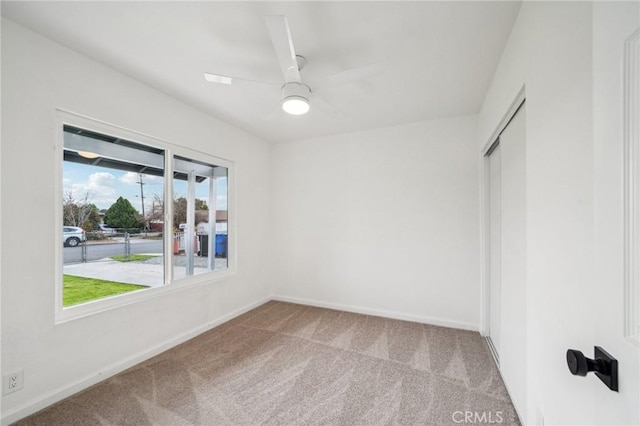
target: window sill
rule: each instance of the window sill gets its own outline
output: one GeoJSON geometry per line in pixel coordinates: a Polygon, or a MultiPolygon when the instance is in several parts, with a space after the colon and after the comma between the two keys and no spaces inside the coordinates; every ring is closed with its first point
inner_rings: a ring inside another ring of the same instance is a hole
{"type": "Polygon", "coordinates": [[[60,324],[129,305],[147,301],[154,298],[197,287],[218,282],[228,278],[236,274],[235,267],[230,267],[226,269],[183,278],[176,280],[162,287],[151,288],[100,299],[64,308],[57,308],[55,316],[55,324],[60,324]]]}

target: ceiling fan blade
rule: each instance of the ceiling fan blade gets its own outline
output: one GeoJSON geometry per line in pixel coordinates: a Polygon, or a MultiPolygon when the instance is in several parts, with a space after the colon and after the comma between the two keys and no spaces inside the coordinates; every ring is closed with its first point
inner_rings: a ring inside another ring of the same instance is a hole
{"type": "Polygon", "coordinates": [[[301,83],[301,78],[295,51],[291,34],[287,18],[281,15],[267,15],[265,19],[266,26],[273,44],[280,67],[284,77],[285,82],[296,82],[301,83]]]}
{"type": "Polygon", "coordinates": [[[350,114],[343,110],[328,102],[322,98],[318,96],[314,96],[311,102],[312,107],[316,107],[320,112],[337,120],[341,121],[349,118],[350,114]]]}
{"type": "Polygon", "coordinates": [[[218,74],[204,72],[204,79],[208,82],[226,85],[231,85],[235,84],[239,82],[246,82],[264,85],[276,87],[280,85],[272,83],[256,80],[222,75],[218,74]]]}
{"type": "Polygon", "coordinates": [[[277,104],[273,104],[273,105],[263,117],[262,116],[263,120],[274,120],[286,115],[282,109],[282,103],[280,100],[277,104]]]}
{"type": "Polygon", "coordinates": [[[383,63],[374,63],[368,65],[347,70],[325,77],[317,81],[313,86],[316,91],[322,90],[323,88],[365,79],[372,77],[381,73],[383,69],[383,63]]]}
{"type": "Polygon", "coordinates": [[[205,80],[209,82],[228,85],[231,85],[233,81],[232,77],[214,74],[205,72],[204,75],[205,80]]]}

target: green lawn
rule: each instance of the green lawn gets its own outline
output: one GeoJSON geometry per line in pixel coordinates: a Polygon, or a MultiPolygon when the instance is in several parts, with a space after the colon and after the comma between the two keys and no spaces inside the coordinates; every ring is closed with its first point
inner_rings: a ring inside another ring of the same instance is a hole
{"type": "Polygon", "coordinates": [[[123,255],[119,255],[111,256],[111,259],[121,262],[138,261],[142,261],[147,260],[154,257],[157,257],[157,255],[146,255],[136,254],[132,254],[129,256],[129,260],[126,260],[126,257],[123,255]]]}
{"type": "Polygon", "coordinates": [[[97,279],[68,275],[63,275],[63,306],[69,306],[86,302],[93,300],[124,293],[149,288],[145,286],[121,283],[97,279]]]}

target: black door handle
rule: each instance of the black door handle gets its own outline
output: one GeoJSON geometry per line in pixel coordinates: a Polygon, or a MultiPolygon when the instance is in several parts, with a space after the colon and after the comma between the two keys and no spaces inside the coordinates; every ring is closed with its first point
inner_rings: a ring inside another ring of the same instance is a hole
{"type": "Polygon", "coordinates": [[[618,365],[617,360],[600,347],[596,346],[594,349],[594,359],[586,358],[582,352],[578,350],[572,349],[567,350],[566,357],[568,368],[573,375],[586,376],[588,372],[592,371],[613,391],[618,391],[618,365]]]}

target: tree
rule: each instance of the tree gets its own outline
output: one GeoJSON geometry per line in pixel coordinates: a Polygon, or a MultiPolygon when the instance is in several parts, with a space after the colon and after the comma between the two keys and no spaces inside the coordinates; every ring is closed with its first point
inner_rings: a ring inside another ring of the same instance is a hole
{"type": "MultiPolygon", "coordinates": [[[[187,212],[187,199],[184,197],[175,197],[173,203],[173,225],[174,229],[178,229],[180,223],[186,223],[187,219],[186,210],[187,212]]],[[[154,194],[153,197],[152,209],[147,215],[147,219],[150,223],[156,221],[162,222],[164,219],[164,202],[162,197],[158,194],[154,194]]],[[[195,211],[204,210],[209,210],[206,200],[200,199],[195,199],[195,211]]]]}
{"type": "Polygon", "coordinates": [[[122,197],[119,197],[114,204],[112,204],[105,214],[104,219],[105,223],[116,228],[139,228],[143,226],[143,221],[139,213],[131,204],[128,200],[122,197]]]}
{"type": "MultiPolygon", "coordinates": [[[[186,223],[187,219],[187,199],[184,197],[179,197],[174,199],[173,208],[173,224],[175,229],[178,228],[180,223],[186,223]]],[[[208,206],[205,200],[195,198],[195,210],[209,210],[208,206]]]]}
{"type": "Polygon", "coordinates": [[[162,222],[164,218],[164,202],[162,197],[158,194],[154,194],[153,196],[151,212],[150,210],[147,214],[147,219],[150,223],[153,222],[162,222]]]}
{"type": "Polygon", "coordinates": [[[63,199],[63,224],[66,226],[77,226],[89,231],[98,229],[98,225],[100,224],[100,216],[98,208],[93,204],[88,202],[90,194],[86,193],[84,199],[80,201],[75,200],[72,193],[69,191],[64,194],[63,199]]]}

